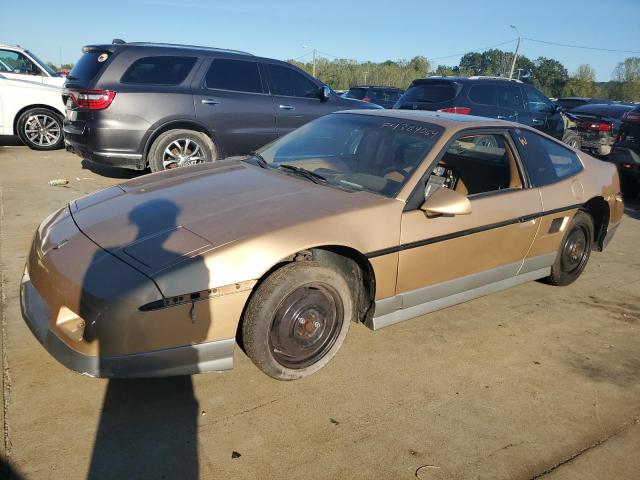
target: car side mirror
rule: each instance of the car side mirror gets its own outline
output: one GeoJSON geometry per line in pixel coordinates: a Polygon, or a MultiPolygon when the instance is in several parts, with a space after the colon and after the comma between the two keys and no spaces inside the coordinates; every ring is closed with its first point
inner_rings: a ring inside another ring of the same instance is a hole
{"type": "Polygon", "coordinates": [[[471,204],[467,197],[446,187],[439,187],[428,196],[420,207],[428,216],[439,215],[445,215],[449,216],[458,215],[467,215],[471,213],[471,204]]]}
{"type": "Polygon", "coordinates": [[[331,91],[329,87],[325,85],[320,88],[320,98],[322,101],[326,101],[330,98],[331,94],[331,91]]]}

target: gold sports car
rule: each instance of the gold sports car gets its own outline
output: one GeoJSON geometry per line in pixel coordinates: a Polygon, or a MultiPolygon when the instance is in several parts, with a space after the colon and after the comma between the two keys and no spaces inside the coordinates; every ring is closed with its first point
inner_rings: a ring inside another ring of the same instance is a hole
{"type": "Polygon", "coordinates": [[[352,322],[361,323],[374,330],[528,281],[542,279],[553,285],[568,285],[582,273],[592,250],[602,251],[615,233],[624,211],[616,167],[596,159],[535,130],[504,121],[452,114],[390,110],[341,112],[322,117],[281,138],[249,156],[146,175],[77,200],[46,218],[36,231],[21,284],[21,300],[24,319],[40,343],[64,366],[90,376],[110,377],[166,376],[231,369],[236,339],[255,364],[268,375],[281,380],[299,379],[321,369],[338,351],[352,322]]]}

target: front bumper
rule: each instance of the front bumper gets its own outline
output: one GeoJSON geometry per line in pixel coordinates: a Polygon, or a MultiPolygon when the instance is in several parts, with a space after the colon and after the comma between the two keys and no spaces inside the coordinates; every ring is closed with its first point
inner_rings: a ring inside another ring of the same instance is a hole
{"type": "Polygon", "coordinates": [[[27,325],[40,343],[56,360],[66,367],[79,373],[94,377],[115,378],[131,378],[171,376],[227,370],[233,368],[233,356],[236,340],[233,338],[127,355],[104,357],[97,355],[86,355],[72,349],[50,329],[50,313],[49,308],[33,285],[27,272],[22,277],[20,290],[21,308],[23,317],[27,325]]]}

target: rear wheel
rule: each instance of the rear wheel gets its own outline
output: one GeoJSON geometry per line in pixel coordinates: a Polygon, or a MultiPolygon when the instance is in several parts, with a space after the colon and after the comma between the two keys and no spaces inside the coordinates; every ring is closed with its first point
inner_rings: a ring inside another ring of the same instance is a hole
{"type": "Polygon", "coordinates": [[[575,132],[570,130],[565,130],[562,141],[576,150],[581,150],[581,139],[579,135],[575,132]]]}
{"type": "Polygon", "coordinates": [[[347,282],[340,273],[319,263],[303,261],[291,263],[277,270],[262,283],[249,302],[242,327],[242,335],[245,351],[257,367],[271,377],[281,380],[295,380],[312,374],[328,363],[338,351],[347,334],[354,310],[352,294],[347,282]]]}
{"type": "Polygon", "coordinates": [[[17,124],[17,133],[22,142],[30,148],[36,150],[53,150],[62,148],[64,141],[62,126],[62,119],[58,113],[46,108],[33,108],[22,113],[18,119],[17,124]]]}
{"type": "Polygon", "coordinates": [[[580,211],[574,217],[562,241],[556,260],[551,269],[551,275],[545,279],[549,284],[560,286],[568,285],[574,282],[580,275],[586,266],[589,258],[593,243],[594,233],[593,220],[591,216],[585,212],[580,211]]]}
{"type": "Polygon", "coordinates": [[[215,161],[217,157],[217,152],[214,143],[206,134],[197,131],[181,129],[175,129],[163,133],[153,142],[148,154],[148,161],[150,169],[154,172],[202,163],[215,161]]]}

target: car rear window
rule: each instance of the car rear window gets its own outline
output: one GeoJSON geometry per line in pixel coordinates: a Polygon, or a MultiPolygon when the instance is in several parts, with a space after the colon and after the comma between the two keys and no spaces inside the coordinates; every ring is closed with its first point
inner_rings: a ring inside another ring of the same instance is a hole
{"type": "Polygon", "coordinates": [[[366,96],[367,89],[363,88],[350,88],[348,92],[345,95],[346,98],[350,98],[354,99],[361,100],[366,96]]]}
{"type": "Polygon", "coordinates": [[[528,173],[533,187],[540,187],[554,183],[569,177],[581,171],[583,167],[575,152],[554,141],[548,139],[535,132],[523,129],[516,129],[512,131],[517,149],[528,173]]]}
{"type": "Polygon", "coordinates": [[[587,104],[587,105],[580,106],[572,110],[572,113],[579,114],[588,114],[592,115],[603,116],[614,119],[621,119],[625,113],[632,110],[634,106],[620,105],[587,104]]]}
{"type": "Polygon", "coordinates": [[[91,80],[97,76],[98,72],[108,63],[107,60],[111,57],[111,52],[101,51],[91,51],[83,54],[68,75],[68,80],[81,80],[86,81],[91,80]]]}
{"type": "Polygon", "coordinates": [[[226,59],[215,59],[212,63],[205,77],[205,84],[207,88],[237,91],[255,93],[262,93],[263,90],[257,62],[226,59]]]}
{"type": "Polygon", "coordinates": [[[196,57],[168,56],[158,56],[156,57],[144,57],[134,62],[127,70],[121,78],[121,83],[147,84],[156,85],[178,85],[184,81],[196,62],[196,57]]]}
{"type": "Polygon", "coordinates": [[[429,103],[440,103],[449,101],[454,99],[456,95],[456,87],[454,83],[450,82],[443,83],[441,82],[433,82],[414,85],[407,90],[401,99],[406,102],[429,103]]]}

